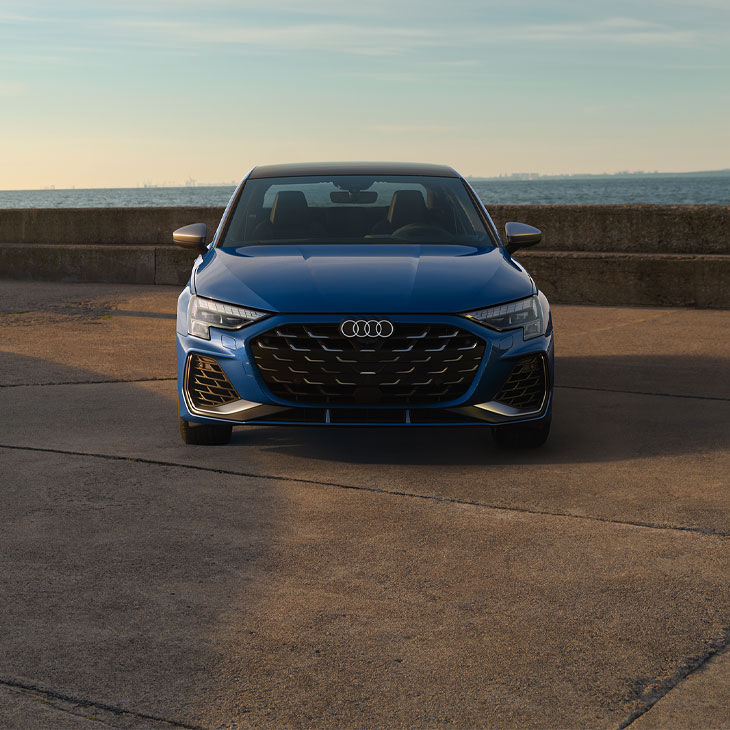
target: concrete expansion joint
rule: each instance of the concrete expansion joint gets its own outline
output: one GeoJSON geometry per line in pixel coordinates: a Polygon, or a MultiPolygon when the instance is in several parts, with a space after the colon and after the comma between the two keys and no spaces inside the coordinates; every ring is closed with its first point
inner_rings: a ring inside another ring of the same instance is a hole
{"type": "Polygon", "coordinates": [[[453,504],[476,507],[487,510],[509,512],[531,515],[599,522],[609,524],[658,530],[694,533],[709,536],[724,538],[730,537],[730,533],[708,528],[653,523],[635,520],[620,520],[592,515],[583,515],[566,512],[555,512],[532,509],[510,505],[493,504],[460,498],[415,493],[374,487],[353,485],[296,477],[248,472],[130,456],[6,444],[0,444],[0,449],[45,453],[92,458],[169,467],[249,478],[276,481],[297,484],[307,484],[325,487],[420,500],[443,504],[453,504]]]}
{"type": "Polygon", "coordinates": [[[721,401],[729,402],[730,398],[719,396],[714,396],[696,395],[673,393],[627,390],[586,386],[555,385],[556,388],[567,389],[595,391],[600,392],[608,392],[624,394],[639,395],[675,398],[683,398],[704,400],[721,401]]]}
{"type": "Polygon", "coordinates": [[[0,384],[0,388],[38,387],[77,385],[116,384],[114,383],[138,383],[176,380],[176,377],[148,377],[146,378],[116,379],[75,381],[67,381],[36,383],[24,383],[0,384]]]}
{"type": "Polygon", "coordinates": [[[79,712],[77,708],[92,709],[120,717],[154,723],[164,727],[181,728],[185,730],[206,730],[202,726],[190,724],[128,709],[102,702],[82,698],[42,687],[37,685],[8,678],[0,677],[0,687],[5,687],[31,697],[35,697],[47,703],[55,709],[73,716],[88,718],[88,712],[79,712]]]}
{"type": "MultiPolygon", "coordinates": [[[[147,378],[112,379],[60,381],[37,383],[20,383],[0,384],[0,388],[37,387],[42,387],[76,385],[158,382],[176,380],[176,377],[146,377],[147,378]]],[[[621,394],[676,398],[707,400],[725,402],[730,402],[730,398],[719,396],[712,396],[644,391],[605,388],[590,386],[580,386],[560,385],[556,384],[555,388],[617,393],[621,394]]]]}
{"type": "Polygon", "coordinates": [[[0,315],[35,314],[42,314],[65,315],[72,316],[79,315],[86,316],[90,318],[106,318],[114,316],[151,318],[176,320],[177,315],[173,312],[157,312],[151,311],[85,307],[58,306],[54,307],[38,308],[10,311],[0,311],[0,315]]]}
{"type": "Polygon", "coordinates": [[[668,678],[662,682],[650,684],[649,689],[644,692],[640,698],[642,706],[633,713],[622,723],[618,726],[617,730],[623,730],[629,727],[639,718],[650,710],[662,699],[691,675],[701,670],[710,659],[725,652],[730,646],[730,625],[724,629],[721,635],[710,643],[708,649],[702,654],[686,658],[681,661],[677,670],[668,678]]]}

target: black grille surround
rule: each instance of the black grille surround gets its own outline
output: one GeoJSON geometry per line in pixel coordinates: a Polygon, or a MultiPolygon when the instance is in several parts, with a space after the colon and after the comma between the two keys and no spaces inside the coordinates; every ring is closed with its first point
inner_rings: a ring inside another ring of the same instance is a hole
{"type": "Polygon", "coordinates": [[[531,354],[517,360],[499,391],[493,400],[509,407],[524,411],[535,411],[541,408],[545,399],[547,384],[545,360],[541,354],[531,354]]]}
{"type": "Polygon", "coordinates": [[[186,391],[189,399],[193,407],[200,410],[210,409],[237,401],[241,398],[215,358],[193,352],[189,357],[187,364],[186,391]]]}
{"type": "Polygon", "coordinates": [[[258,335],[249,342],[253,359],[265,384],[274,396],[295,403],[330,405],[375,405],[401,407],[447,402],[463,396],[471,385],[484,355],[486,343],[483,339],[452,324],[425,324],[394,322],[394,333],[389,337],[345,337],[340,330],[340,322],[279,325],[258,335]]]}

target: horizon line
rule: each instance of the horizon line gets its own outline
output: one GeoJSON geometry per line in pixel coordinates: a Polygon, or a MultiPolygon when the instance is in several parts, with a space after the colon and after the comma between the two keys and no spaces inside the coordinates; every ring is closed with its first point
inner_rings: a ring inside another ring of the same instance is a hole
{"type": "MultiPolygon", "coordinates": [[[[471,180],[508,181],[527,182],[543,179],[557,179],[607,177],[643,177],[666,176],[730,175],[730,168],[720,168],[709,170],[669,171],[642,171],[594,172],[560,173],[516,172],[496,175],[467,174],[462,177],[471,180]]],[[[115,186],[109,185],[89,187],[85,186],[59,187],[52,185],[30,188],[0,188],[0,192],[49,192],[54,191],[59,192],[93,190],[134,190],[176,188],[228,187],[236,187],[241,180],[225,182],[203,182],[172,184],[168,182],[159,183],[144,183],[133,186],[115,186]]]]}

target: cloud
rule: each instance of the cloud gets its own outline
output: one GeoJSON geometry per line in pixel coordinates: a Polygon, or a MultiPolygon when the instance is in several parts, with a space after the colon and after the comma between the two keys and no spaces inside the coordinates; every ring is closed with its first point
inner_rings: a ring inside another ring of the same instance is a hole
{"type": "Polygon", "coordinates": [[[610,109],[609,105],[601,104],[587,106],[583,108],[583,113],[590,116],[595,115],[603,115],[609,113],[610,109]]]}
{"type": "Polygon", "coordinates": [[[5,24],[22,24],[34,22],[38,19],[30,16],[10,13],[4,11],[0,11],[0,25],[5,24]]]}
{"type": "Polygon", "coordinates": [[[659,27],[656,23],[637,18],[625,17],[618,16],[620,17],[603,18],[597,21],[596,25],[605,28],[634,29],[638,28],[642,29],[659,27]]]}
{"type": "MultiPolygon", "coordinates": [[[[730,13],[730,4],[725,0],[691,0],[691,7],[694,8],[703,7],[715,10],[721,10],[730,13]]],[[[644,0],[644,1],[664,8],[669,5],[679,5],[685,8],[689,5],[687,0],[644,0]]]]}
{"type": "MultiPolygon", "coordinates": [[[[376,23],[358,23],[338,21],[318,22],[294,22],[270,24],[248,23],[241,19],[229,24],[191,22],[179,20],[125,20],[103,21],[111,32],[121,31],[128,41],[130,32],[137,43],[164,45],[201,45],[238,46],[243,49],[277,51],[318,51],[377,56],[403,55],[420,49],[459,48],[462,52],[486,46],[497,46],[517,41],[538,44],[565,44],[572,43],[652,45],[661,44],[689,44],[699,40],[697,30],[679,29],[638,18],[617,16],[579,22],[492,26],[486,34],[482,28],[455,26],[446,28],[376,23]]],[[[477,64],[475,59],[463,58],[442,61],[443,66],[466,67],[477,64]]]]}
{"type": "Polygon", "coordinates": [[[480,65],[480,61],[476,59],[461,59],[457,60],[442,60],[433,62],[432,65],[446,69],[453,68],[472,68],[480,65]]]}
{"type": "Polygon", "coordinates": [[[551,43],[577,41],[595,43],[634,43],[638,44],[675,43],[689,43],[697,40],[697,33],[692,30],[677,30],[670,27],[636,18],[620,17],[610,17],[588,21],[568,23],[544,23],[504,29],[500,32],[500,37],[504,39],[551,43]]]}
{"type": "Polygon", "coordinates": [[[8,82],[0,81],[0,97],[4,97],[13,96],[20,94],[24,89],[25,85],[20,83],[14,82],[8,82]]]}
{"type": "Polygon", "coordinates": [[[126,23],[115,21],[114,27],[126,26],[129,30],[157,38],[180,43],[231,45],[253,48],[281,50],[314,50],[344,52],[365,55],[393,55],[405,52],[413,48],[440,45],[444,42],[436,31],[411,27],[387,27],[365,26],[343,23],[312,23],[268,26],[260,25],[206,26],[195,23],[172,21],[131,21],[126,23]]]}
{"type": "MultiPolygon", "coordinates": [[[[457,58],[438,60],[445,71],[479,65],[478,56],[485,47],[500,49],[508,44],[527,43],[539,46],[629,45],[642,46],[709,44],[728,41],[722,29],[692,26],[679,27],[638,17],[617,15],[567,22],[520,23],[503,16],[486,20],[476,16],[471,24],[465,24],[465,13],[454,12],[445,20],[441,19],[435,0],[400,0],[393,9],[391,0],[371,0],[367,3],[347,3],[340,0],[311,0],[307,3],[291,0],[276,0],[263,6],[259,0],[212,0],[201,19],[193,20],[200,10],[193,0],[132,0],[106,3],[99,12],[91,12],[91,0],[77,0],[72,6],[89,7],[89,14],[72,17],[50,5],[35,18],[0,13],[0,19],[7,18],[14,23],[41,23],[74,28],[94,39],[92,45],[142,46],[168,52],[196,53],[202,48],[225,48],[246,52],[318,52],[379,57],[405,56],[424,50],[442,50],[457,58]],[[407,10],[416,7],[423,9],[416,17],[407,10]]],[[[453,0],[460,10],[467,5],[460,0],[453,0]]]]}
{"type": "Polygon", "coordinates": [[[367,128],[370,131],[388,134],[396,134],[443,133],[456,131],[457,127],[446,125],[430,125],[408,124],[384,124],[380,125],[374,125],[367,128]]]}

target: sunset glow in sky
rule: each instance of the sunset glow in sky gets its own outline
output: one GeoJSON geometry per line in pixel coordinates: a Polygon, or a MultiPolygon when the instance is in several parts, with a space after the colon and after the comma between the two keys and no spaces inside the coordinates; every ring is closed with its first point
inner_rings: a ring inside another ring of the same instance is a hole
{"type": "Polygon", "coordinates": [[[239,179],[253,164],[313,160],[392,159],[450,163],[466,175],[492,175],[522,171],[555,173],[639,170],[679,171],[730,168],[730,0],[615,0],[606,3],[589,0],[362,0],[261,1],[235,0],[134,0],[103,2],[88,0],[1,0],[0,9],[0,188],[137,186],[146,183],[221,182],[239,179]]]}

